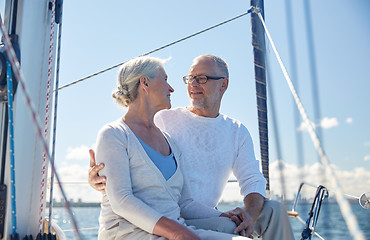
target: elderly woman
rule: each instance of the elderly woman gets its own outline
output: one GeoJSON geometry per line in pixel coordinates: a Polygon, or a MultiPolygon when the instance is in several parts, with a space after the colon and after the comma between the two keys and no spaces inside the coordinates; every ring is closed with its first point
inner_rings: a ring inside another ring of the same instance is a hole
{"type": "Polygon", "coordinates": [[[183,217],[189,219],[211,218],[225,216],[220,212],[193,201],[190,195],[188,184],[182,171],[181,153],[168,135],[160,131],[153,122],[154,116],[159,110],[171,108],[170,95],[174,91],[167,81],[167,76],[163,66],[163,60],[151,57],[140,57],[129,61],[120,68],[118,79],[118,86],[113,95],[118,103],[128,108],[127,113],[120,119],[106,125],[101,129],[98,135],[96,149],[96,159],[98,163],[104,162],[105,167],[100,174],[107,176],[106,189],[101,205],[99,239],[103,240],[116,239],[173,239],[177,240],[192,239],[248,239],[243,237],[222,233],[197,229],[185,225],[183,217]]]}

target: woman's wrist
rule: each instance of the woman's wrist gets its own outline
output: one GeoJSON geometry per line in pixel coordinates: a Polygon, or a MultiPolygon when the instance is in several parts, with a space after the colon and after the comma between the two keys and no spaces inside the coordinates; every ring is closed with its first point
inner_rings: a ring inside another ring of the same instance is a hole
{"type": "Polygon", "coordinates": [[[163,216],[162,216],[157,222],[154,227],[153,232],[153,234],[164,237],[170,239],[174,239],[176,233],[183,231],[186,227],[175,221],[170,219],[163,216]]]}

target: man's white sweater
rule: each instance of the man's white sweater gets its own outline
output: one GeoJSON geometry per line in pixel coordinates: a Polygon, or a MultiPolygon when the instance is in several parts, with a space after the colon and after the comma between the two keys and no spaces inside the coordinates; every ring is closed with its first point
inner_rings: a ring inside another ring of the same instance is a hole
{"type": "Polygon", "coordinates": [[[168,133],[176,143],[182,153],[184,169],[190,184],[191,190],[194,200],[214,208],[220,199],[224,188],[232,172],[233,172],[239,183],[241,195],[244,197],[250,193],[258,193],[265,197],[265,186],[266,182],[262,174],[259,169],[259,162],[255,157],[253,143],[250,135],[247,129],[241,122],[220,113],[216,118],[208,118],[199,116],[191,112],[185,108],[183,107],[169,110],[164,110],[157,113],[155,117],[155,123],[161,130],[168,133]]]}

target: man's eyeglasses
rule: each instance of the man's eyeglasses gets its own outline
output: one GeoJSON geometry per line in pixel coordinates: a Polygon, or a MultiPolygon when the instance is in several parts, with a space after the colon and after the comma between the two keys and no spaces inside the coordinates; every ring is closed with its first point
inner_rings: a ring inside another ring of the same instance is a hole
{"type": "Polygon", "coordinates": [[[193,82],[194,80],[199,84],[204,84],[209,80],[219,80],[224,78],[226,77],[214,77],[205,75],[193,76],[188,75],[183,77],[183,80],[185,84],[189,84],[193,82]]]}

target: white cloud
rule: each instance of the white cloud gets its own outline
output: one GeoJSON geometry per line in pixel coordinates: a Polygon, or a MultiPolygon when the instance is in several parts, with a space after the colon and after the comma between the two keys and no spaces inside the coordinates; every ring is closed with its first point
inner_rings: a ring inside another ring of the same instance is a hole
{"type": "MultiPolygon", "coordinates": [[[[338,126],[339,124],[337,118],[332,118],[324,117],[317,126],[321,126],[323,129],[327,129],[338,126]]],[[[305,122],[301,122],[301,125],[296,129],[299,131],[308,131],[308,127],[305,122]]],[[[316,127],[316,126],[312,121],[311,123],[315,129],[316,127]]]]}
{"type": "Polygon", "coordinates": [[[370,161],[370,155],[366,155],[364,158],[364,161],[370,161]]]}
{"type": "MultiPolygon", "coordinates": [[[[285,171],[284,169],[286,191],[286,195],[290,200],[296,193],[300,183],[303,182],[316,186],[321,184],[327,187],[331,196],[335,194],[330,190],[334,188],[333,182],[326,178],[325,171],[320,163],[316,163],[312,165],[306,165],[300,168],[293,164],[289,164],[285,163],[285,171]]],[[[370,171],[363,168],[357,168],[351,171],[341,170],[336,165],[331,165],[335,173],[344,193],[354,196],[359,196],[364,192],[369,191],[370,177],[370,171]]],[[[277,161],[270,164],[270,185],[273,193],[280,196],[282,192],[282,189],[280,181],[280,174],[277,161]]],[[[315,188],[307,187],[309,191],[309,196],[314,194],[315,188]]]]}
{"type": "MultiPolygon", "coordinates": [[[[306,165],[300,168],[294,164],[282,163],[284,164],[283,173],[285,181],[285,190],[286,188],[285,196],[289,199],[293,199],[297,193],[300,183],[303,182],[307,183],[302,189],[302,196],[309,198],[313,198],[316,190],[316,186],[322,185],[328,188],[330,197],[334,197],[334,193],[330,190],[334,188],[333,183],[326,178],[325,172],[321,164],[317,162],[311,165],[306,165]]],[[[346,194],[359,197],[363,193],[369,191],[370,179],[370,171],[363,168],[357,168],[350,171],[344,170],[340,170],[336,165],[331,165],[336,175],[343,192],[346,194]]],[[[279,164],[278,161],[274,161],[270,166],[269,172],[270,174],[270,183],[271,195],[273,199],[282,195],[282,188],[280,178],[279,164]]],[[[223,193],[222,200],[227,201],[241,201],[242,197],[239,193],[239,187],[237,183],[229,183],[223,193]]]]}
{"type": "Polygon", "coordinates": [[[353,122],[353,118],[348,117],[346,120],[347,125],[348,124],[352,124],[353,122]]]}
{"type": "MultiPolygon", "coordinates": [[[[100,192],[96,191],[88,184],[87,180],[89,164],[87,161],[85,168],[77,164],[71,165],[62,166],[57,169],[58,174],[62,183],[63,188],[68,199],[74,199],[75,202],[79,199],[86,202],[100,202],[102,196],[100,192]]],[[[54,193],[53,198],[59,201],[63,197],[60,191],[59,186],[55,184],[54,187],[54,193]]],[[[49,197],[46,198],[49,199],[49,197]]]]}
{"type": "MultiPolygon", "coordinates": [[[[87,178],[89,163],[86,161],[86,165],[82,166],[77,164],[61,166],[57,170],[64,187],[66,194],[69,199],[73,198],[76,202],[79,199],[86,202],[99,202],[101,199],[101,193],[96,191],[88,185],[87,178]]],[[[302,181],[316,186],[322,184],[328,188],[330,196],[334,196],[330,189],[333,189],[331,183],[325,180],[325,175],[320,163],[306,165],[300,168],[294,164],[284,163],[284,171],[286,191],[286,195],[288,199],[292,199],[297,192],[299,186],[302,181]]],[[[354,196],[359,196],[363,193],[369,191],[370,181],[370,171],[363,168],[357,168],[350,171],[345,170],[341,170],[334,165],[331,165],[335,172],[344,193],[354,196]]],[[[278,161],[274,161],[270,166],[270,185],[272,197],[276,196],[281,196],[282,192],[281,190],[280,175],[278,161]]],[[[242,196],[240,195],[238,183],[228,183],[224,191],[221,199],[225,201],[242,201],[242,196]]],[[[307,185],[303,190],[303,194],[311,198],[314,196],[316,189],[307,185]]],[[[60,201],[61,195],[58,186],[54,185],[54,198],[60,201]]]]}
{"type": "Polygon", "coordinates": [[[370,142],[366,142],[363,144],[367,147],[369,147],[370,146],[370,142]]]}
{"type": "Polygon", "coordinates": [[[89,147],[85,145],[81,145],[81,146],[73,148],[74,147],[69,147],[67,148],[67,152],[66,159],[83,160],[89,159],[89,151],[88,153],[89,147]]]}
{"type": "Polygon", "coordinates": [[[319,125],[324,129],[326,129],[338,126],[339,124],[337,118],[332,118],[324,117],[321,121],[319,125]]]}
{"type": "MultiPolygon", "coordinates": [[[[301,125],[296,129],[299,131],[307,131],[308,129],[308,127],[306,123],[305,122],[301,122],[301,125]]],[[[311,122],[311,123],[315,129],[315,127],[316,127],[314,123],[311,122]]]]}

